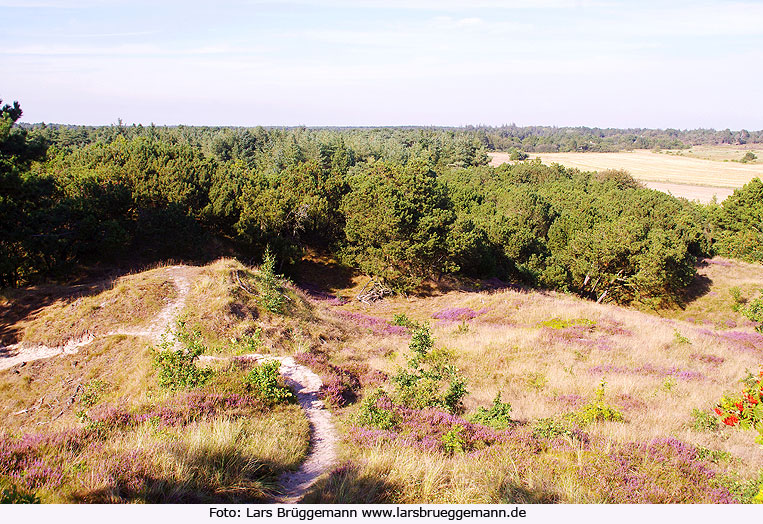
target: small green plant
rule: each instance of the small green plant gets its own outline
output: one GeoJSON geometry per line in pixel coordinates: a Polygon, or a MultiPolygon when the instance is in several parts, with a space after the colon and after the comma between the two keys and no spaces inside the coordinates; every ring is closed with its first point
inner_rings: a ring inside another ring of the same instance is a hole
{"type": "Polygon", "coordinates": [[[249,389],[258,396],[266,403],[272,405],[283,403],[292,403],[297,401],[296,397],[290,388],[280,383],[280,363],[276,360],[271,360],[262,363],[248,373],[245,377],[245,382],[249,389]]]}
{"type": "Polygon", "coordinates": [[[81,394],[79,400],[82,406],[89,408],[100,402],[100,394],[108,387],[107,383],[99,379],[94,379],[84,386],[84,390],[81,394]]]}
{"type": "Polygon", "coordinates": [[[676,379],[672,377],[668,377],[663,380],[662,386],[661,384],[661,389],[667,392],[671,391],[676,387],[677,383],[676,379]]]}
{"type": "Polygon", "coordinates": [[[469,418],[470,422],[492,427],[496,429],[504,429],[510,426],[512,422],[511,415],[512,407],[510,403],[501,402],[501,395],[499,391],[493,402],[492,406],[488,409],[481,407],[469,418]]]}
{"type": "Polygon", "coordinates": [[[737,286],[734,286],[729,289],[729,293],[733,300],[735,304],[731,307],[734,311],[738,311],[739,307],[743,305],[745,301],[744,300],[741,293],[741,289],[737,286]]]}
{"type": "Polygon", "coordinates": [[[744,307],[740,306],[737,311],[752,321],[759,323],[755,330],[763,334],[763,290],[761,290],[761,296],[751,301],[744,307]]]}
{"type": "Polygon", "coordinates": [[[697,454],[697,458],[701,460],[707,460],[715,463],[719,463],[732,460],[734,456],[730,453],[725,451],[717,450],[710,449],[703,446],[697,446],[696,449],[697,454]]]}
{"type": "Polygon", "coordinates": [[[557,317],[552,319],[540,322],[542,326],[552,329],[557,329],[559,330],[574,326],[592,327],[596,326],[596,322],[585,318],[582,318],[566,320],[557,317]]]}
{"type": "Polygon", "coordinates": [[[674,339],[676,344],[681,345],[690,345],[691,343],[690,339],[683,335],[677,330],[674,330],[674,339]]]}
{"type": "Polygon", "coordinates": [[[540,418],[532,426],[532,436],[537,439],[545,439],[549,440],[559,437],[566,437],[570,438],[574,435],[569,427],[562,421],[551,418],[540,418]]]}
{"type": "Polygon", "coordinates": [[[257,327],[252,335],[243,335],[238,344],[236,352],[238,354],[255,353],[261,349],[262,345],[262,327],[257,327]]]}
{"type": "Polygon", "coordinates": [[[466,321],[462,321],[458,326],[456,332],[458,334],[467,334],[469,331],[469,326],[467,322],[466,321]]]}
{"type": "Polygon", "coordinates": [[[579,423],[584,426],[594,422],[603,421],[624,422],[624,417],[618,409],[610,405],[605,402],[605,392],[606,382],[602,381],[596,390],[594,399],[575,412],[573,418],[579,423]]]}
{"type": "Polygon", "coordinates": [[[455,425],[446,433],[441,437],[441,441],[444,451],[449,454],[463,453],[466,445],[466,442],[463,434],[465,429],[462,425],[455,425]]]}
{"type": "Polygon", "coordinates": [[[721,427],[717,418],[712,412],[699,409],[700,408],[693,408],[691,412],[691,428],[696,431],[716,431],[721,427]]]}
{"type": "Polygon", "coordinates": [[[395,414],[392,410],[385,409],[378,406],[379,400],[385,396],[384,390],[378,389],[363,399],[355,418],[355,423],[360,426],[365,427],[370,427],[385,430],[389,430],[395,427],[397,421],[395,414]]]}
{"type": "Polygon", "coordinates": [[[404,313],[395,314],[391,323],[392,325],[404,327],[412,329],[417,329],[420,325],[416,322],[412,320],[404,313]]]}
{"type": "Polygon", "coordinates": [[[261,305],[267,310],[272,313],[279,314],[283,313],[285,302],[285,298],[275,271],[276,261],[275,256],[267,247],[263,257],[263,262],[260,269],[261,282],[262,286],[260,300],[261,305]]]}
{"type": "Polygon", "coordinates": [[[201,336],[198,332],[188,333],[183,322],[178,322],[179,329],[175,337],[187,347],[180,349],[171,349],[174,345],[172,340],[165,338],[160,345],[154,356],[154,366],[157,370],[159,386],[165,388],[173,390],[182,389],[191,389],[200,387],[207,383],[215,372],[209,368],[199,368],[194,364],[200,354],[205,352],[206,348],[201,341],[201,336]]]}
{"type": "Polygon", "coordinates": [[[399,404],[415,408],[438,407],[453,413],[462,411],[462,399],[467,394],[466,380],[452,362],[453,358],[449,352],[443,349],[435,350],[429,325],[426,323],[413,330],[411,341],[409,345],[412,355],[408,362],[407,368],[399,370],[392,380],[395,385],[395,401],[399,404]]]}
{"type": "Polygon", "coordinates": [[[525,378],[528,387],[537,391],[543,390],[547,384],[547,379],[544,373],[540,372],[529,372],[525,378]]]}

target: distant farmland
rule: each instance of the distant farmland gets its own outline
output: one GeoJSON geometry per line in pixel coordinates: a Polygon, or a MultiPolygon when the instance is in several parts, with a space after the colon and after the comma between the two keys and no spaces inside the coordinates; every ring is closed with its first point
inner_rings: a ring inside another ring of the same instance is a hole
{"type": "MultiPolygon", "coordinates": [[[[605,153],[530,153],[530,158],[540,157],[544,164],[558,163],[565,166],[587,171],[597,171],[609,169],[621,169],[626,170],[649,187],[693,200],[708,203],[715,194],[720,202],[732,193],[734,189],[741,187],[755,177],[763,178],[763,163],[748,164],[711,160],[667,153],[658,153],[648,150],[636,150],[631,152],[605,153]]],[[[509,153],[491,153],[491,165],[499,165],[509,160],[509,153]]]]}

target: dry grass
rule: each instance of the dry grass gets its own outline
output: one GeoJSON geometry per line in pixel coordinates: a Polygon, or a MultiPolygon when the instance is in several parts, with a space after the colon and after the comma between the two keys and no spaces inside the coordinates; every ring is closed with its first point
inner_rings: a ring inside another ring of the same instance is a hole
{"type": "Polygon", "coordinates": [[[660,316],[677,319],[717,329],[728,329],[740,326],[748,327],[752,325],[748,319],[733,310],[734,300],[730,292],[733,287],[738,288],[744,301],[759,297],[759,290],[763,288],[763,266],[717,257],[699,264],[697,278],[692,286],[688,288],[685,294],[683,307],[657,312],[660,316]]]}
{"type": "Polygon", "coordinates": [[[27,363],[0,373],[0,423],[5,429],[17,432],[66,427],[77,422],[76,413],[81,407],[78,400],[88,386],[100,380],[104,385],[98,397],[104,401],[117,401],[136,402],[151,394],[155,387],[148,345],[142,339],[118,335],[97,340],[81,349],[78,354],[61,356],[27,363]]]}
{"type": "Polygon", "coordinates": [[[21,323],[23,331],[22,342],[33,344],[43,344],[51,346],[63,344],[69,339],[79,337],[86,333],[106,333],[117,328],[141,328],[152,319],[161,309],[175,298],[177,293],[176,288],[163,267],[148,271],[122,277],[115,281],[111,289],[94,296],[58,300],[43,309],[37,314],[21,323]]]}
{"type": "Polygon", "coordinates": [[[192,286],[180,318],[190,330],[199,331],[211,351],[224,353],[242,350],[242,341],[250,341],[255,345],[250,350],[283,355],[306,351],[328,339],[334,339],[342,336],[341,331],[320,306],[312,303],[303,292],[287,281],[281,281],[284,309],[283,314],[271,313],[261,304],[260,273],[256,268],[250,268],[233,259],[221,259],[203,268],[192,286]]]}
{"type": "MultiPolygon", "coordinates": [[[[287,306],[283,314],[270,313],[260,302],[258,271],[225,258],[199,270],[183,314],[188,327],[200,330],[204,342],[223,352],[241,350],[243,340],[258,337],[259,351],[283,354],[305,354],[336,378],[354,373],[367,388],[377,387],[362,377],[369,367],[391,374],[405,364],[410,336],[388,323],[400,313],[415,321],[432,323],[437,347],[448,348],[468,381],[467,412],[489,404],[498,392],[513,406],[512,417],[517,423],[511,440],[472,452],[452,455],[400,446],[354,444],[351,435],[354,407],[335,409],[346,430],[343,452],[348,463],[315,488],[309,500],[327,502],[605,502],[630,501],[627,490],[611,494],[606,482],[615,482],[622,475],[612,454],[626,453],[633,441],[643,449],[626,461],[641,479],[659,478],[668,493],[655,500],[671,500],[669,491],[676,485],[677,501],[708,501],[711,495],[701,483],[642,450],[654,443],[674,438],[721,457],[713,468],[751,480],[763,467],[754,432],[725,427],[714,431],[693,427],[692,408],[709,411],[726,391],[738,391],[740,378],[763,363],[763,344],[735,312],[729,289],[735,286],[749,299],[763,286],[761,267],[717,258],[703,266],[683,310],[645,312],[594,303],[558,293],[512,290],[478,292],[448,291],[426,297],[395,297],[370,306],[354,302],[341,305],[330,299],[311,300],[289,282],[281,282],[287,306]],[[584,428],[592,442],[539,440],[531,435],[533,425],[545,417],[560,420],[592,399],[602,380],[606,380],[606,401],[624,414],[625,422],[596,422],[584,428]],[[471,312],[462,319],[440,321],[435,317],[456,318],[454,311],[471,312]]],[[[308,428],[302,412],[292,405],[275,411],[255,410],[247,415],[219,413],[181,425],[162,427],[146,423],[115,430],[90,454],[49,456],[64,469],[66,489],[42,488],[41,495],[48,501],[190,500],[263,500],[271,495],[277,473],[295,467],[307,452],[308,428]],[[122,481],[114,475],[129,462],[141,467],[125,470],[122,481]]],[[[35,431],[43,425],[52,429],[80,427],[74,412],[83,409],[81,384],[104,383],[98,403],[122,405],[142,413],[173,402],[174,396],[155,387],[149,353],[139,338],[111,337],[84,347],[79,354],[35,362],[0,373],[0,422],[16,433],[35,431]]],[[[205,395],[244,394],[238,370],[219,365],[215,379],[203,390],[205,395]]],[[[345,289],[335,286],[340,294],[357,283],[349,278],[345,289]]]]}
{"type": "MultiPolygon", "coordinates": [[[[506,291],[492,294],[454,293],[435,298],[391,301],[378,309],[386,310],[383,316],[391,319],[391,313],[407,312],[410,318],[434,322],[434,334],[438,346],[449,348],[456,356],[458,366],[468,378],[470,395],[466,399],[467,409],[488,405],[498,392],[513,405],[515,417],[526,422],[574,410],[573,398],[590,399],[602,379],[607,381],[607,396],[611,403],[622,407],[628,424],[600,424],[592,433],[617,439],[645,440],[659,436],[681,436],[684,440],[737,454],[753,468],[763,467],[763,459],[754,443],[754,432],[726,431],[721,439],[688,430],[691,408],[712,409],[724,392],[736,390],[746,370],[758,370],[763,352],[743,352],[693,323],[665,319],[611,305],[600,305],[561,294],[506,291]],[[468,332],[459,323],[436,322],[431,317],[436,311],[449,308],[488,309],[467,323],[468,332]],[[586,319],[596,324],[589,329],[551,329],[541,324],[556,318],[565,320],[586,319]],[[690,340],[689,344],[677,342],[676,331],[690,340]],[[721,363],[708,362],[708,356],[724,359],[721,363]]],[[[408,341],[406,337],[390,337],[375,341],[368,335],[351,347],[384,350],[368,352],[369,362],[390,374],[404,364],[408,341]]],[[[752,328],[740,328],[752,334],[752,328]]]]}

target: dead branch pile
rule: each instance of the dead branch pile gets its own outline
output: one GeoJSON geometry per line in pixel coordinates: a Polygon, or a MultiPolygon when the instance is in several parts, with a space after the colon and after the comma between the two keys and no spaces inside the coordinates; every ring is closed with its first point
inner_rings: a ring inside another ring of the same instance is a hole
{"type": "Polygon", "coordinates": [[[386,296],[390,296],[393,294],[392,290],[376,279],[372,278],[366,284],[357,295],[357,300],[369,305],[373,302],[380,300],[386,296]]]}

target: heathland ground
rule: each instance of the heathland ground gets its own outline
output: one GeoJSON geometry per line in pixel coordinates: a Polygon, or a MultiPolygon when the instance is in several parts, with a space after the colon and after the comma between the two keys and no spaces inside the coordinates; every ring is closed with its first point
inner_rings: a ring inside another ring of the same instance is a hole
{"type": "MultiPolygon", "coordinates": [[[[263,366],[246,355],[287,357],[320,375],[333,452],[321,459],[304,486],[306,502],[703,502],[750,501],[759,490],[763,463],[753,431],[724,426],[712,411],[722,396],[740,389],[740,380],[763,365],[763,338],[733,306],[753,298],[763,286],[761,266],[718,258],[703,261],[679,308],[645,311],[499,283],[442,281],[423,296],[397,296],[367,305],[352,299],[366,279],[322,256],[305,258],[296,285],[279,279],[274,286],[263,271],[226,258],[204,267],[159,268],[125,276],[104,287],[49,290],[50,301],[34,288],[15,290],[14,299],[38,300],[24,315],[5,315],[3,330],[23,348],[59,343],[89,332],[94,340],[67,354],[19,363],[0,373],[4,435],[0,474],[18,489],[47,501],[110,501],[275,500],[288,491],[286,475],[317,450],[303,413],[289,402],[270,404],[252,386],[251,372],[263,366]],[[411,335],[426,323],[431,327],[436,357],[449,362],[464,380],[463,402],[456,410],[396,404],[396,377],[409,364],[411,335]],[[178,341],[201,354],[186,371],[200,381],[166,387],[152,337],[152,321],[173,305],[178,323],[178,341]],[[492,404],[503,407],[484,420],[474,416],[492,404]],[[177,285],[177,274],[188,280],[184,290],[177,285]]],[[[3,307],[7,314],[16,302],[5,300],[3,307]]]]}

